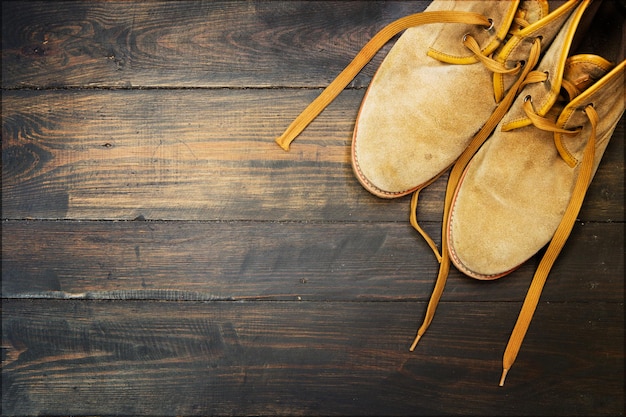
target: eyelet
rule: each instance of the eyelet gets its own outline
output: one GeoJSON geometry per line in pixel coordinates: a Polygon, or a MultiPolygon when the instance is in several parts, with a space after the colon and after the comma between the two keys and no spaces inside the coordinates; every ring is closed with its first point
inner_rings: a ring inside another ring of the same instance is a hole
{"type": "Polygon", "coordinates": [[[462,38],[462,42],[465,43],[467,40],[468,36],[471,36],[469,35],[471,34],[468,33],[464,34],[462,38]]]}
{"type": "Polygon", "coordinates": [[[493,30],[494,28],[494,20],[490,18],[486,19],[490,22],[490,26],[486,28],[483,29],[488,32],[493,30]]]}
{"type": "Polygon", "coordinates": [[[550,72],[546,70],[546,71],[543,72],[546,78],[545,79],[543,82],[544,84],[547,88],[551,88],[551,85],[550,72]]]}
{"type": "Polygon", "coordinates": [[[526,102],[530,101],[532,104],[532,99],[531,95],[528,95],[524,97],[523,101],[526,102]]]}

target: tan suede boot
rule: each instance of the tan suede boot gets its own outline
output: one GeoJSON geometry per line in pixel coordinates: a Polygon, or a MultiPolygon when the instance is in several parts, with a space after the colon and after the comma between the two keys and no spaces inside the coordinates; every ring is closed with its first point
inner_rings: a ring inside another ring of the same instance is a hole
{"type": "Polygon", "coordinates": [[[401,19],[387,26],[368,43],[354,60],[337,78],[291,125],[277,141],[286,151],[295,137],[327,106],[386,42],[398,33],[406,29],[383,62],[372,81],[361,107],[355,129],[352,148],[352,163],[356,176],[366,189],[379,197],[390,198],[406,195],[427,185],[450,166],[467,146],[472,137],[499,107],[504,115],[514,96],[506,93],[536,65],[542,50],[546,49],[574,9],[587,7],[584,0],[567,0],[549,14],[547,0],[501,1],[434,0],[424,12],[401,19]]]}
{"type": "Polygon", "coordinates": [[[587,190],[613,132],[624,111],[624,62],[622,41],[624,18],[623,9],[615,8],[612,1],[601,6],[602,17],[597,17],[588,36],[598,35],[610,61],[597,55],[581,54],[568,57],[571,41],[575,30],[577,16],[573,15],[552,45],[535,71],[527,76],[527,84],[493,133],[467,165],[458,183],[448,211],[447,224],[447,247],[451,261],[461,272],[478,279],[494,279],[506,275],[548,245],[536,273],[505,353],[501,385],[516,357],[538,301],[547,276],[571,231],[587,190]]]}

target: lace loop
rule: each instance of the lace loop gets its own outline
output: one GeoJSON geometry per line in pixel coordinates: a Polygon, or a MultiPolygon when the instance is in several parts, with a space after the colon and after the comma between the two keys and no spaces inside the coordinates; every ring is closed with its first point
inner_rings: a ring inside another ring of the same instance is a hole
{"type": "Polygon", "coordinates": [[[471,36],[471,35],[467,34],[462,38],[463,45],[473,52],[476,57],[492,72],[502,74],[518,74],[522,67],[522,63],[518,62],[516,66],[512,68],[506,68],[505,64],[499,62],[495,60],[490,57],[483,54],[476,40],[471,36]]]}
{"type": "Polygon", "coordinates": [[[532,103],[532,97],[529,95],[524,98],[523,109],[527,116],[531,121],[534,126],[542,130],[569,135],[573,135],[580,132],[580,128],[573,130],[562,129],[556,126],[556,124],[548,119],[540,116],[535,112],[532,103]]]}

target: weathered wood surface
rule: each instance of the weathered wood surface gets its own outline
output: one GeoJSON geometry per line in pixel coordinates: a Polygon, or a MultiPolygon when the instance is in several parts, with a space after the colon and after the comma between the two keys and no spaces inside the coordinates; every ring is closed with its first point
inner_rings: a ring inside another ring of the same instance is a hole
{"type": "MultiPolygon", "coordinates": [[[[344,66],[374,33],[392,20],[424,9],[429,2],[2,2],[2,415],[410,415],[457,414],[492,415],[624,415],[624,120],[620,122],[591,186],[573,233],[552,271],[523,347],[504,388],[498,387],[502,353],[539,258],[535,257],[502,281],[478,282],[452,271],[434,322],[415,353],[406,349],[423,317],[438,268],[434,255],[408,224],[408,197],[386,202],[364,191],[350,171],[349,147],[354,120],[366,87],[389,46],[382,51],[285,153],[272,141],[344,66]]],[[[421,194],[418,214],[425,228],[439,242],[445,175],[421,194]]]]}
{"type": "MultiPolygon", "coordinates": [[[[183,300],[294,300],[298,298],[319,301],[426,301],[437,275],[438,263],[426,245],[408,225],[403,223],[357,223],[231,222],[21,222],[4,223],[2,248],[3,270],[2,292],[4,296],[14,298],[62,297],[183,300]]],[[[553,270],[543,296],[545,302],[591,301],[621,302],[623,298],[623,257],[615,256],[615,248],[622,246],[623,230],[608,223],[588,223],[577,225],[568,244],[553,270]]],[[[451,302],[484,301],[522,301],[537,264],[537,259],[533,259],[505,278],[492,282],[481,282],[467,278],[453,269],[442,300],[451,302]]]]}
{"type": "Polygon", "coordinates": [[[195,302],[180,303],[59,300],[12,300],[4,302],[4,340],[16,347],[7,352],[3,372],[3,406],[17,414],[228,415],[268,414],[349,415],[428,415],[441,414],[514,415],[538,413],[565,415],[612,414],[624,406],[618,394],[623,385],[620,368],[623,364],[623,306],[616,303],[558,303],[541,306],[536,317],[507,389],[496,386],[501,364],[501,350],[517,313],[518,303],[473,303],[471,311],[462,302],[443,306],[433,326],[417,352],[407,352],[407,335],[415,330],[417,310],[423,310],[424,303],[382,303],[282,302],[269,303],[195,302]],[[600,388],[606,395],[598,397],[600,388]]]}

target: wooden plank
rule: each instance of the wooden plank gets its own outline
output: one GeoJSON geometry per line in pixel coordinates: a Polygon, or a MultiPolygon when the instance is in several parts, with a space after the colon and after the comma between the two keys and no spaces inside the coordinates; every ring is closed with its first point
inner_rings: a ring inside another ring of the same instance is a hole
{"type": "MultiPolygon", "coordinates": [[[[375,198],[362,188],[352,173],[349,147],[355,117],[363,94],[361,90],[347,90],[302,134],[290,152],[284,152],[273,141],[291,121],[319,93],[310,91],[277,90],[164,90],[10,91],[3,93],[2,189],[3,219],[108,219],[237,220],[408,221],[408,198],[391,201],[375,198]]],[[[590,190],[580,218],[587,221],[624,221],[624,141],[612,140],[590,190]]],[[[425,221],[440,221],[445,180],[444,176],[424,193],[420,206],[420,218],[425,221]]],[[[614,137],[624,136],[623,119],[614,137]]]]}
{"type": "MultiPolygon", "coordinates": [[[[385,23],[425,8],[429,2],[316,2],[202,1],[108,2],[2,2],[2,415],[624,415],[624,119],[620,122],[590,189],[571,236],[550,275],[522,349],[504,388],[498,388],[502,353],[539,259],[538,255],[506,278],[492,282],[475,282],[453,269],[432,326],[414,353],[406,351],[424,315],[438,267],[432,253],[408,224],[408,198],[386,201],[371,196],[357,182],[350,169],[349,148],[355,116],[367,85],[390,45],[384,48],[329,108],[298,139],[287,154],[272,141],[385,23]]],[[[423,227],[439,242],[445,175],[421,194],[419,212],[423,227]]]]}
{"type": "MultiPolygon", "coordinates": [[[[11,222],[3,223],[2,248],[2,296],[10,298],[58,298],[196,300],[265,300],[402,301],[429,300],[439,266],[429,248],[406,223],[328,223],[208,222],[11,222]]],[[[623,225],[612,223],[578,223],[549,277],[541,299],[552,302],[597,301],[623,302],[624,252],[623,225]]],[[[494,282],[482,282],[465,277],[453,268],[443,298],[448,301],[522,301],[539,260],[536,256],[510,275],[494,282]]]]}
{"type": "Polygon", "coordinates": [[[254,302],[125,302],[62,300],[4,300],[3,305],[3,415],[261,415],[380,415],[489,414],[496,410],[499,415],[619,415],[624,408],[623,303],[541,303],[517,362],[503,388],[497,386],[501,365],[501,354],[517,312],[518,303],[445,303],[416,352],[408,352],[407,344],[414,331],[416,306],[412,303],[254,302]]]}
{"type": "MultiPolygon", "coordinates": [[[[273,87],[277,86],[312,87],[326,86],[351,60],[376,32],[390,22],[411,13],[423,11],[429,1],[399,2],[333,2],[320,1],[258,2],[205,1],[167,2],[77,2],[3,2],[2,43],[2,88],[31,87],[41,88],[60,87],[273,87]]],[[[389,47],[385,47],[354,81],[352,87],[366,86],[389,47]]]]}

